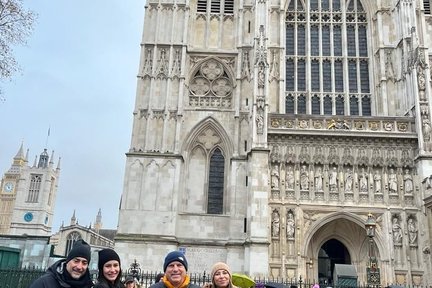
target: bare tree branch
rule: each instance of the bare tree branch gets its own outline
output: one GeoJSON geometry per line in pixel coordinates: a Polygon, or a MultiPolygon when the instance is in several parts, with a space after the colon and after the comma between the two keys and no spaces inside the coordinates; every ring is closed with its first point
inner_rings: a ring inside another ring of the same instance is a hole
{"type": "MultiPolygon", "coordinates": [[[[13,46],[18,45],[25,45],[27,39],[31,34],[33,30],[33,26],[37,15],[32,11],[23,9],[23,0],[0,0],[0,81],[10,80],[14,73],[20,70],[19,66],[13,54],[13,46]]],[[[1,87],[0,89],[0,95],[1,93],[1,87]]]]}

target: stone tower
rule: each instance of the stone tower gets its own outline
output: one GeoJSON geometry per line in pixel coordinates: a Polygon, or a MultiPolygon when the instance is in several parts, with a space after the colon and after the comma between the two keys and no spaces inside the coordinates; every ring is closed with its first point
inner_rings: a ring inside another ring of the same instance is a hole
{"type": "Polygon", "coordinates": [[[2,189],[0,194],[1,216],[1,225],[0,230],[1,234],[14,235],[51,236],[52,220],[54,211],[57,188],[60,171],[60,159],[56,168],[54,168],[53,155],[49,156],[46,149],[36,158],[31,167],[28,162],[28,153],[24,156],[22,144],[17,154],[14,158],[10,169],[4,173],[1,184],[2,189]]]}
{"type": "Polygon", "coordinates": [[[116,247],[126,263],[132,263],[138,254],[144,269],[161,270],[164,255],[170,250],[181,249],[189,259],[191,272],[208,271],[215,261],[226,261],[234,271],[257,276],[312,279],[332,282],[335,263],[354,265],[361,282],[366,283],[372,249],[376,258],[375,264],[381,271],[380,283],[431,284],[430,231],[419,227],[431,227],[432,187],[432,150],[430,118],[432,41],[429,35],[432,28],[429,0],[384,1],[360,0],[148,0],[146,8],[131,146],[127,154],[124,186],[120,208],[116,247]],[[365,225],[369,218],[377,222],[375,235],[370,242],[365,225]]]}

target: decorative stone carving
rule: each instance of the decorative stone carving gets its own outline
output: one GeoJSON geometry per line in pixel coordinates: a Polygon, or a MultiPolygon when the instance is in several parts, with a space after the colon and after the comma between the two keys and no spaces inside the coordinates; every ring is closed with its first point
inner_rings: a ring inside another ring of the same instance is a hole
{"type": "Polygon", "coordinates": [[[381,191],[382,187],[382,178],[379,170],[376,170],[374,176],[373,175],[374,185],[374,192],[377,194],[383,192],[381,191]]]}
{"type": "Polygon", "coordinates": [[[388,180],[389,193],[393,194],[397,193],[398,189],[397,178],[397,176],[393,168],[392,167],[389,171],[388,180]]]}
{"type": "Polygon", "coordinates": [[[241,71],[242,79],[246,79],[245,78],[249,81],[250,81],[252,77],[251,76],[250,60],[249,55],[249,50],[243,50],[242,57],[242,67],[241,71]]]}
{"type": "Polygon", "coordinates": [[[300,189],[303,190],[309,190],[309,174],[305,165],[303,165],[300,172],[300,189]]]}
{"type": "Polygon", "coordinates": [[[330,172],[329,170],[329,188],[331,192],[333,192],[337,191],[338,183],[338,174],[337,167],[335,166],[333,167],[332,168],[330,172]]]}
{"type": "Polygon", "coordinates": [[[359,192],[363,192],[364,193],[368,192],[368,180],[369,176],[367,172],[366,172],[364,167],[362,167],[359,176],[359,192]]]}
{"type": "Polygon", "coordinates": [[[153,62],[153,49],[151,48],[146,48],[145,59],[145,61],[143,67],[143,72],[144,76],[152,76],[153,62]]]}
{"type": "Polygon", "coordinates": [[[338,155],[335,147],[334,146],[330,146],[329,150],[328,161],[329,164],[339,164],[340,160],[340,156],[338,155]]]}
{"type": "Polygon", "coordinates": [[[407,222],[408,236],[408,238],[410,246],[417,246],[417,241],[418,231],[416,223],[414,218],[412,217],[410,217],[407,222]]]}
{"type": "Polygon", "coordinates": [[[190,95],[190,105],[194,106],[209,107],[220,107],[227,108],[231,107],[233,84],[227,73],[224,69],[222,63],[214,59],[209,59],[201,64],[197,71],[190,81],[189,87],[190,95]]]}
{"type": "Polygon", "coordinates": [[[279,172],[279,167],[277,165],[273,165],[272,167],[271,176],[271,188],[274,189],[279,189],[279,183],[280,179],[279,172]]]}
{"type": "Polygon", "coordinates": [[[409,169],[405,169],[405,173],[403,177],[404,183],[404,191],[406,194],[410,194],[413,193],[414,189],[412,174],[411,176],[409,169]]]}
{"type": "Polygon", "coordinates": [[[345,175],[345,192],[352,192],[353,180],[353,174],[351,168],[347,168],[345,175]]]}
{"type": "Polygon", "coordinates": [[[328,124],[327,129],[332,130],[330,129],[343,130],[349,130],[350,128],[350,127],[347,121],[339,119],[335,120],[336,119],[332,119],[328,124]]]}
{"type": "Polygon", "coordinates": [[[272,213],[272,224],[271,229],[272,237],[279,237],[280,233],[280,215],[278,210],[276,209],[274,209],[272,213]]]}
{"type": "Polygon", "coordinates": [[[393,51],[389,49],[385,51],[386,56],[385,65],[385,74],[388,80],[395,81],[395,74],[393,66],[392,52],[393,51]]]}
{"type": "Polygon", "coordinates": [[[279,145],[274,145],[270,155],[270,159],[272,163],[279,163],[280,161],[280,157],[281,157],[280,153],[280,149],[279,145]]]}
{"type": "Polygon", "coordinates": [[[171,76],[174,77],[180,77],[181,75],[181,50],[182,49],[179,48],[175,49],[173,63],[171,71],[171,76]]]}
{"type": "Polygon", "coordinates": [[[314,180],[315,190],[318,191],[323,191],[323,176],[322,172],[321,167],[317,167],[317,168],[314,174],[314,180]]]}
{"type": "Polygon", "coordinates": [[[275,49],[271,51],[271,55],[270,72],[270,81],[275,80],[277,80],[279,77],[279,50],[275,49]]]}
{"type": "Polygon", "coordinates": [[[432,130],[429,119],[423,119],[422,125],[423,131],[424,150],[427,151],[431,151],[431,132],[432,130]]]}
{"type": "Polygon", "coordinates": [[[286,184],[286,188],[289,190],[293,190],[295,185],[295,180],[293,167],[290,165],[288,166],[287,167],[285,180],[286,184]]]}
{"type": "Polygon", "coordinates": [[[159,57],[157,61],[158,65],[157,63],[156,77],[159,78],[167,78],[168,76],[168,67],[167,50],[166,48],[160,48],[159,51],[159,57]]]}
{"type": "Polygon", "coordinates": [[[294,215],[292,211],[290,209],[287,214],[287,221],[286,226],[287,232],[287,239],[294,239],[295,235],[295,224],[294,215]]]}
{"type": "Polygon", "coordinates": [[[394,215],[392,219],[392,226],[393,244],[396,246],[401,246],[402,244],[403,233],[402,228],[399,223],[399,217],[396,215],[394,215]]]}

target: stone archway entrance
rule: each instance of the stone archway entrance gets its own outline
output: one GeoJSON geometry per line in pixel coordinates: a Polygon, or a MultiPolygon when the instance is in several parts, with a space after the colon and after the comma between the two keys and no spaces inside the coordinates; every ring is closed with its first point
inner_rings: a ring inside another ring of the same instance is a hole
{"type": "Polygon", "coordinates": [[[359,281],[366,281],[366,266],[368,258],[368,239],[364,226],[365,220],[358,215],[346,212],[338,212],[325,215],[322,214],[321,219],[316,221],[310,228],[304,244],[306,270],[306,274],[309,281],[326,281],[332,285],[335,264],[350,264],[354,265],[359,281]]]}
{"type": "Polygon", "coordinates": [[[332,285],[333,281],[333,275],[335,264],[351,264],[351,257],[347,249],[344,244],[339,241],[335,239],[330,239],[323,244],[320,249],[318,255],[318,277],[320,284],[328,285],[332,285]]]}

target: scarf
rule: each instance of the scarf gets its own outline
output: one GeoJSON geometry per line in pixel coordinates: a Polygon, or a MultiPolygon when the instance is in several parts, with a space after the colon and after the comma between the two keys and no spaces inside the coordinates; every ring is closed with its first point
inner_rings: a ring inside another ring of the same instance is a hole
{"type": "Polygon", "coordinates": [[[190,282],[190,278],[187,274],[184,281],[184,282],[177,287],[173,286],[168,280],[166,276],[163,277],[162,280],[166,287],[169,288],[185,288],[189,286],[190,282]]]}

